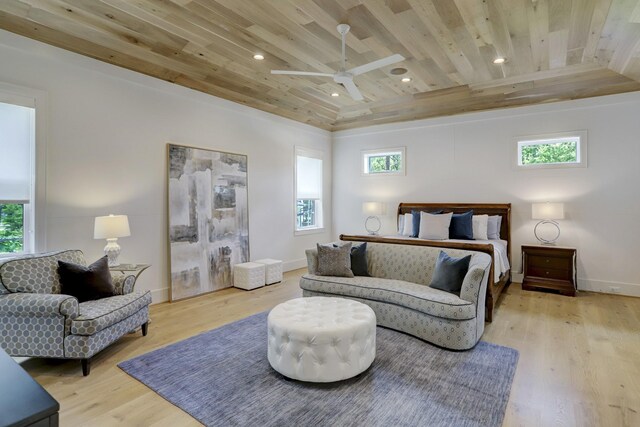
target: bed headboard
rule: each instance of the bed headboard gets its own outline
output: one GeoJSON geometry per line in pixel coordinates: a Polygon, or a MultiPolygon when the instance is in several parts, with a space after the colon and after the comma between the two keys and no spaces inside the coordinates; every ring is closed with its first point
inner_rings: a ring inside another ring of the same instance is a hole
{"type": "Polygon", "coordinates": [[[427,212],[433,212],[441,210],[445,212],[462,213],[472,210],[476,216],[485,214],[492,215],[501,215],[502,219],[500,235],[503,239],[507,241],[508,257],[511,262],[511,237],[510,233],[511,205],[510,203],[495,204],[491,203],[410,203],[404,202],[399,204],[397,214],[399,215],[411,212],[415,210],[427,212]]]}

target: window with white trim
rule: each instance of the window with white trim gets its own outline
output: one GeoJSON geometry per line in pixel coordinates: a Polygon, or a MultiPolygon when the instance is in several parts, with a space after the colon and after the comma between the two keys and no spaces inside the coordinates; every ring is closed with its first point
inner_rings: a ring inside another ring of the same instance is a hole
{"type": "Polygon", "coordinates": [[[522,138],[517,138],[517,166],[521,168],[552,168],[575,167],[586,167],[586,131],[578,131],[565,133],[544,135],[522,138]]]}
{"type": "Polygon", "coordinates": [[[323,227],[323,152],[305,148],[295,147],[295,230],[297,234],[303,234],[307,232],[320,231],[323,227]]]}
{"type": "Polygon", "coordinates": [[[33,201],[34,197],[35,135],[35,105],[30,105],[30,100],[19,105],[12,102],[0,102],[0,165],[0,255],[10,253],[27,253],[32,251],[34,246],[33,233],[34,216],[33,201]]]}
{"type": "Polygon", "coordinates": [[[405,147],[393,148],[362,151],[362,175],[405,175],[405,147]]]}

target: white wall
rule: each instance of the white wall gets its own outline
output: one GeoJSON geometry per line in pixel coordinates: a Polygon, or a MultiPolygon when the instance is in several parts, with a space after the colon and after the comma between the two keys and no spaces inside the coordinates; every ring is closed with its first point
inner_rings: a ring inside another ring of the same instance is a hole
{"type": "Polygon", "coordinates": [[[343,233],[364,233],[361,203],[367,200],[387,201],[387,214],[383,219],[383,232],[394,233],[395,213],[398,202],[512,202],[512,256],[514,273],[521,270],[520,244],[536,242],[532,231],[536,221],[531,220],[531,201],[565,201],[566,219],[559,222],[562,232],[558,244],[578,248],[578,276],[580,289],[610,292],[610,287],[617,287],[621,293],[640,296],[640,93],[635,93],[545,105],[487,112],[339,132],[334,134],[334,185],[333,200],[334,236],[343,233]],[[516,136],[561,132],[573,130],[588,130],[588,168],[519,170],[514,167],[516,155],[512,139],[516,136]],[[362,149],[406,146],[407,160],[407,176],[385,177],[362,177],[360,170],[360,153],[362,149]]]}
{"type": "Polygon", "coordinates": [[[305,266],[304,249],[331,238],[331,133],[324,131],[68,52],[0,30],[0,82],[42,90],[48,94],[48,114],[46,180],[47,249],[81,248],[90,262],[101,256],[105,242],[93,239],[93,217],[112,213],[129,215],[132,236],[118,240],[123,249],[120,258],[123,262],[151,263],[152,267],[140,276],[139,287],[153,291],[154,301],[166,300],[168,287],[166,195],[166,142],[248,154],[250,252],[252,259],[267,257],[285,260],[287,269],[305,266]],[[294,145],[314,148],[325,152],[325,233],[294,237],[293,192],[294,145]]]}

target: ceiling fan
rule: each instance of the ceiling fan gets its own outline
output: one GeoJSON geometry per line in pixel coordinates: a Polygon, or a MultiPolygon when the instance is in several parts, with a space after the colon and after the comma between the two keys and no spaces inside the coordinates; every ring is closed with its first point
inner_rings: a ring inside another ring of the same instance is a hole
{"type": "Polygon", "coordinates": [[[401,54],[396,54],[359,66],[346,70],[345,65],[346,60],[345,45],[346,36],[350,29],[350,26],[346,24],[338,24],[337,29],[341,35],[342,43],[342,49],[341,66],[338,72],[332,73],[327,73],[281,70],[271,70],[271,74],[286,75],[309,76],[332,77],[335,82],[343,85],[353,99],[359,101],[364,99],[358,88],[353,81],[354,76],[358,75],[390,65],[404,60],[405,59],[401,54]]]}

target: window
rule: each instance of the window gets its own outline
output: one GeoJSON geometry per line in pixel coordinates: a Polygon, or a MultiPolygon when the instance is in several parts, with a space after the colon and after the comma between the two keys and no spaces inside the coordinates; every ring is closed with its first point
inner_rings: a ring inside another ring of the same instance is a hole
{"type": "Polygon", "coordinates": [[[405,150],[403,146],[402,148],[385,149],[364,151],[362,153],[362,163],[363,167],[362,171],[363,175],[405,175],[405,150]]]}
{"type": "Polygon", "coordinates": [[[317,232],[323,228],[323,209],[322,198],[323,176],[323,154],[319,151],[296,147],[295,153],[295,192],[296,196],[295,207],[295,230],[297,234],[304,234],[307,232],[317,232]]]}
{"type": "Polygon", "coordinates": [[[517,138],[517,165],[522,168],[547,168],[570,167],[582,167],[586,166],[586,132],[581,131],[568,133],[547,135],[542,135],[537,137],[517,138]]]}
{"type": "MultiPolygon", "coordinates": [[[[45,99],[43,93],[0,83],[0,154],[0,215],[0,257],[8,254],[27,253],[43,248],[43,239],[36,244],[36,238],[44,233],[44,227],[35,228],[36,206],[36,188],[35,183],[36,171],[44,168],[44,156],[41,157],[41,165],[37,168],[36,157],[36,126],[43,126],[41,119],[36,122],[36,102],[44,106],[45,99]]],[[[38,187],[43,200],[43,187],[38,187]]],[[[44,144],[41,144],[40,153],[44,148],[44,144]]]]}

